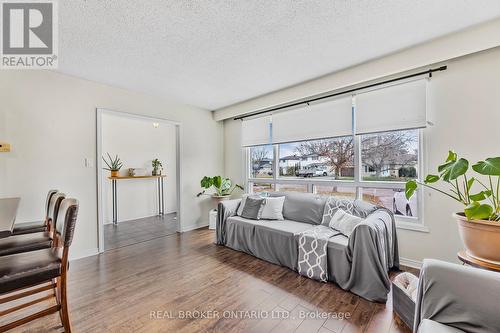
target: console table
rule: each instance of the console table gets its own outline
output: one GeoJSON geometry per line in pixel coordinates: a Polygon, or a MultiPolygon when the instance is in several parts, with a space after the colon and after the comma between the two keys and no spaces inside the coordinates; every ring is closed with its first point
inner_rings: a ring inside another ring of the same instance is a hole
{"type": "Polygon", "coordinates": [[[113,224],[117,226],[118,212],[117,189],[117,181],[120,180],[143,179],[156,179],[158,192],[158,215],[160,216],[164,215],[164,179],[167,175],[160,175],[156,176],[129,176],[107,177],[111,180],[112,186],[112,206],[113,224]]]}

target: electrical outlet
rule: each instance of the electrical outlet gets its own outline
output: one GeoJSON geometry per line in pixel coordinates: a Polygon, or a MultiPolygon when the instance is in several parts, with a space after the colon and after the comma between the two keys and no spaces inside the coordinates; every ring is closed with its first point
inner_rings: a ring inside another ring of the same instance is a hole
{"type": "Polygon", "coordinates": [[[11,151],[11,147],[9,143],[4,142],[0,142],[0,152],[9,152],[11,151]]]}

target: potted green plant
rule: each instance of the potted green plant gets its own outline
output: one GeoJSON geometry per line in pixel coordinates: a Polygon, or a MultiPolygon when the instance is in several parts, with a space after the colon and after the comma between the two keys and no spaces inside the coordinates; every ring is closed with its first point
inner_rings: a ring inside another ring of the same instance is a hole
{"type": "Polygon", "coordinates": [[[464,211],[453,214],[458,223],[459,233],[469,256],[476,259],[500,265],[500,157],[487,158],[472,165],[472,170],[480,175],[474,177],[466,175],[469,169],[469,162],[463,158],[459,158],[455,152],[450,151],[444,164],[438,166],[438,175],[427,175],[423,183],[413,180],[407,182],[405,192],[407,199],[411,198],[419,185],[433,189],[464,205],[464,211]],[[448,191],[440,190],[432,184],[442,181],[450,187],[448,191]],[[473,187],[480,187],[479,191],[473,191],[473,187]]]}
{"type": "Polygon", "coordinates": [[[242,190],[244,189],[242,185],[236,184],[233,185],[231,180],[228,178],[217,176],[211,177],[205,176],[200,182],[201,186],[204,190],[197,194],[197,197],[204,195],[207,190],[213,187],[215,191],[214,193],[210,194],[212,197],[216,206],[222,201],[227,200],[235,189],[238,188],[242,190]]]}
{"type": "Polygon", "coordinates": [[[157,159],[152,160],[152,165],[153,169],[152,174],[153,176],[157,176],[161,175],[161,172],[162,164],[160,160],[156,158],[157,159]]]}
{"type": "Polygon", "coordinates": [[[104,156],[102,158],[105,163],[107,167],[106,167],[102,169],[110,171],[111,175],[111,177],[118,177],[118,173],[121,168],[123,164],[117,154],[113,159],[109,153],[107,153],[108,160],[106,160],[104,156]]]}

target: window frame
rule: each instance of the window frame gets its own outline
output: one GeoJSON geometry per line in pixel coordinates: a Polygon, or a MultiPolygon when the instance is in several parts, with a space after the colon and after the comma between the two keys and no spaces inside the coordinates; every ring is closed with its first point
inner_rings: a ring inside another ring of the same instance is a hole
{"type": "MultiPolygon", "coordinates": [[[[353,135],[354,139],[354,180],[348,180],[301,178],[294,179],[288,178],[283,178],[279,176],[279,144],[272,144],[273,150],[273,174],[272,178],[251,178],[250,152],[251,147],[244,148],[245,189],[247,193],[252,193],[254,183],[271,183],[276,190],[278,184],[288,184],[307,185],[307,193],[316,193],[316,186],[336,186],[355,187],[356,199],[362,199],[362,192],[363,188],[377,188],[400,189],[404,190],[405,186],[405,182],[397,181],[366,181],[362,180],[361,148],[361,135],[353,135]]],[[[424,221],[424,191],[420,188],[416,193],[417,197],[418,217],[410,217],[399,215],[395,215],[396,223],[397,228],[423,232],[430,232],[424,221]]],[[[413,129],[418,131],[418,171],[417,180],[422,181],[425,168],[424,159],[425,136],[422,129],[413,129]]]]}

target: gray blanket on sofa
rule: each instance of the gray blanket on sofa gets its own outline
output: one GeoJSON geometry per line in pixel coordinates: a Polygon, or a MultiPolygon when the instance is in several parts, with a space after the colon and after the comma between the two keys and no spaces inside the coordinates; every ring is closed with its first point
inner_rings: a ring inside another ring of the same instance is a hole
{"type": "MultiPolygon", "coordinates": [[[[348,238],[342,235],[330,235],[326,244],[326,256],[321,259],[326,262],[326,277],[328,281],[335,282],[342,288],[350,291],[370,301],[386,302],[390,286],[388,269],[399,266],[399,260],[395,225],[392,213],[385,209],[357,200],[352,200],[337,202],[333,199],[329,198],[330,203],[334,203],[331,213],[337,208],[342,208],[347,211],[366,219],[356,227],[352,235],[348,238]],[[343,207],[342,204],[349,203],[350,207],[343,207]]],[[[268,233],[265,229],[267,225],[285,223],[292,225],[294,221],[247,221],[235,216],[240,200],[230,200],[220,204],[216,232],[216,243],[222,245],[251,254],[259,258],[299,271],[299,235],[306,230],[315,229],[315,225],[304,223],[296,223],[301,229],[297,228],[290,237],[283,232],[268,233]],[[232,222],[226,225],[229,218],[232,222]]],[[[321,211],[317,225],[321,223],[321,211]]],[[[285,207],[284,214],[290,209],[285,207]]]]}

